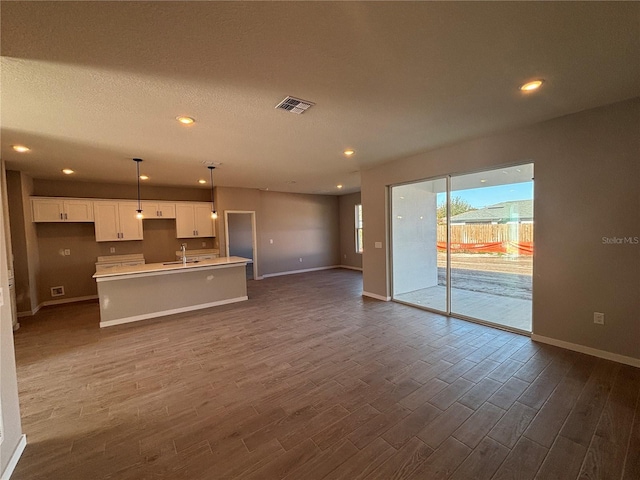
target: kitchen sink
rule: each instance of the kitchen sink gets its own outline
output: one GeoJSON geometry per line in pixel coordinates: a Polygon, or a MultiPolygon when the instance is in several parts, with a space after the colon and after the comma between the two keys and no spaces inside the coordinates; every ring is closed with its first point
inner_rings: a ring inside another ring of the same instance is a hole
{"type": "Polygon", "coordinates": [[[192,264],[201,262],[198,260],[188,260],[185,262],[181,261],[166,262],[162,264],[165,265],[174,265],[186,263],[187,264],[192,264]]]}

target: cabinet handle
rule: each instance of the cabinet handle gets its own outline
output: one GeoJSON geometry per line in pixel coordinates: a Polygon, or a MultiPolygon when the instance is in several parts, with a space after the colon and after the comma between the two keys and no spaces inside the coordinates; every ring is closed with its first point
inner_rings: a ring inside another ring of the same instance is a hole
{"type": "Polygon", "coordinates": [[[163,215],[162,216],[162,211],[159,211],[158,213],[159,215],[158,216],[162,217],[163,215]]]}
{"type": "Polygon", "coordinates": [[[60,213],[60,219],[63,220],[64,219],[63,214],[64,213],[60,213]]]}
{"type": "Polygon", "coordinates": [[[67,220],[68,218],[68,216],[66,212],[64,215],[64,219],[67,220]]]}

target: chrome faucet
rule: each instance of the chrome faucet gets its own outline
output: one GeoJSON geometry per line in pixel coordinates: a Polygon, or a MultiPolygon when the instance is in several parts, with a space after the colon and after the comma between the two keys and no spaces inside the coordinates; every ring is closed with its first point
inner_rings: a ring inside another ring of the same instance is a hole
{"type": "Polygon", "coordinates": [[[186,243],[182,243],[181,245],[182,259],[183,265],[186,265],[187,261],[186,254],[186,249],[187,245],[186,243]]]}

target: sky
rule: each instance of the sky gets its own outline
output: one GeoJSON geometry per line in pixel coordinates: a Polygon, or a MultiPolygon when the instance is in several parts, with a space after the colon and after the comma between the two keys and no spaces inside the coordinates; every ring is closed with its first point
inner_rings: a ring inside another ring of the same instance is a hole
{"type": "MultiPolygon", "coordinates": [[[[458,197],[468,202],[475,208],[480,208],[502,202],[508,201],[525,200],[529,200],[533,199],[533,182],[518,183],[489,187],[461,190],[451,192],[451,198],[458,197]]],[[[446,195],[440,192],[437,197],[438,206],[446,200],[446,195]]]]}

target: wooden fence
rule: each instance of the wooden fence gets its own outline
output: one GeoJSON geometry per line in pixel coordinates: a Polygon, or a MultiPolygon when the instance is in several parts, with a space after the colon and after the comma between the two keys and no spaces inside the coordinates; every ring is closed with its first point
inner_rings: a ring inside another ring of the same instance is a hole
{"type": "MultiPolygon", "coordinates": [[[[524,243],[533,242],[533,224],[474,224],[468,225],[451,225],[451,243],[463,243],[467,244],[478,243],[501,242],[512,241],[510,242],[524,243]]],[[[446,225],[437,225],[437,242],[446,242],[446,225]]]]}

